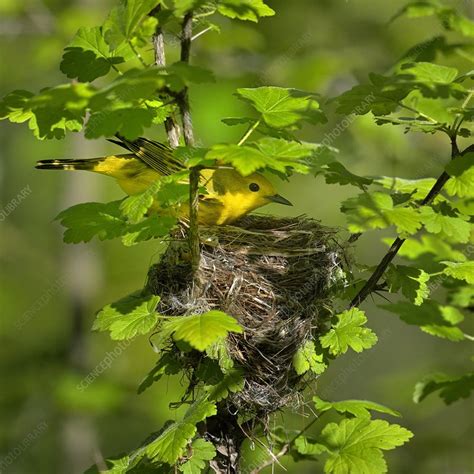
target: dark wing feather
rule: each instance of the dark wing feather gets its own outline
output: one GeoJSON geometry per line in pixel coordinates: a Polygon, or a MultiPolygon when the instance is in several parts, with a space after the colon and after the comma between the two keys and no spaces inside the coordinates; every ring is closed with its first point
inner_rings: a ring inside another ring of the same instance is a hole
{"type": "Polygon", "coordinates": [[[173,156],[172,149],[161,143],[141,137],[134,141],[130,141],[118,135],[119,140],[108,140],[127,149],[136,155],[136,156],[150,167],[154,169],[163,175],[169,175],[184,170],[185,166],[173,156]]]}

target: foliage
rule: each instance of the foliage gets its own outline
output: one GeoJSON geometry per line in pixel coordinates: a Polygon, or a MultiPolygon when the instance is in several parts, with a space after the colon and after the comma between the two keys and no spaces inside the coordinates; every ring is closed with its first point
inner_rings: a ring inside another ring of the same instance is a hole
{"type": "MultiPolygon", "coordinates": [[[[317,333],[294,353],[293,366],[296,375],[312,381],[326,370],[332,359],[346,353],[350,348],[357,353],[372,348],[379,338],[368,326],[365,312],[348,301],[369,284],[369,294],[387,292],[401,299],[379,306],[430,335],[460,343],[472,340],[462,326],[473,301],[474,265],[472,258],[474,167],[472,146],[460,151],[458,140],[472,137],[474,114],[471,106],[473,73],[434,62],[437,48],[448,54],[451,49],[444,37],[436,37],[411,50],[385,74],[370,73],[368,82],[356,86],[327,102],[314,93],[286,87],[266,86],[236,89],[236,96],[249,110],[244,116],[222,119],[227,126],[247,126],[240,142],[212,144],[208,147],[180,147],[172,152],[183,168],[158,182],[141,194],[108,203],[82,203],[61,212],[57,218],[65,228],[64,242],[74,243],[121,238],[125,246],[169,236],[176,223],[176,208],[187,205],[189,169],[231,166],[245,176],[258,171],[270,171],[285,179],[294,173],[322,175],[327,183],[354,187],[358,193],[340,204],[351,234],[383,230],[397,236],[402,245],[395,251],[406,260],[401,265],[388,260],[378,280],[372,283],[373,268],[361,264],[334,306],[338,310],[324,334],[317,333]],[[365,115],[377,125],[402,127],[405,132],[445,137],[451,148],[451,157],[446,157],[445,172],[439,177],[416,179],[386,176],[357,176],[337,160],[337,150],[324,143],[304,143],[296,137],[302,127],[319,126],[327,122],[324,106],[344,116],[365,115]],[[158,212],[150,212],[155,202],[161,203],[158,212]]],[[[37,139],[63,139],[67,132],[83,132],[87,139],[118,136],[133,141],[151,127],[162,125],[168,117],[177,115],[187,87],[216,80],[210,71],[179,61],[164,67],[157,66],[150,50],[150,38],[160,28],[171,30],[193,11],[211,31],[219,28],[208,19],[218,14],[230,19],[255,22],[276,13],[261,0],[174,0],[120,0],[101,26],[80,28],[65,50],[59,68],[72,81],[33,92],[16,89],[0,101],[0,117],[15,123],[26,123],[37,139]]],[[[180,471],[189,474],[203,472],[218,454],[211,441],[202,437],[201,424],[218,412],[218,404],[245,385],[245,373],[226,352],[226,337],[245,332],[233,316],[217,310],[171,318],[158,312],[160,298],[139,291],[101,309],[92,328],[108,332],[113,340],[127,340],[149,334],[160,359],[138,388],[140,393],[166,375],[184,374],[183,358],[196,353],[201,363],[188,381],[188,389],[181,403],[190,405],[181,418],[167,423],[138,449],[118,459],[107,460],[108,473],[180,471]]],[[[297,459],[325,459],[325,473],[387,473],[383,452],[405,444],[413,435],[408,429],[371,416],[373,412],[399,417],[398,412],[377,403],[363,400],[325,401],[316,397],[313,402],[319,417],[329,411],[342,419],[324,425],[315,439],[302,430],[289,442],[288,431],[274,444],[297,459]]],[[[469,38],[474,36],[474,23],[453,9],[433,0],[409,3],[393,18],[435,16],[446,30],[469,38]]],[[[473,388],[473,374],[457,376],[437,374],[426,377],[415,387],[414,399],[417,403],[436,391],[447,405],[468,396],[473,388]]],[[[269,448],[262,449],[262,464],[267,461],[269,448]]],[[[277,439],[277,431],[267,433],[277,439]]],[[[454,50],[465,51],[462,44],[454,50]]]]}
{"type": "Polygon", "coordinates": [[[346,353],[349,347],[357,352],[361,352],[362,350],[371,348],[377,341],[377,336],[369,329],[362,326],[368,321],[364,312],[356,308],[345,311],[337,316],[337,321],[325,335],[321,336],[320,341],[323,348],[327,348],[331,354],[335,356],[346,353]]]}
{"type": "Polygon", "coordinates": [[[439,395],[443,400],[448,405],[462,398],[468,398],[474,389],[474,373],[469,373],[462,376],[449,376],[445,374],[439,373],[426,376],[425,378],[416,384],[413,398],[415,403],[419,403],[432,393],[439,392],[439,395]]]}
{"type": "Polygon", "coordinates": [[[324,472],[340,474],[349,473],[382,473],[387,472],[387,467],[382,450],[389,450],[402,445],[410,439],[413,435],[410,431],[396,424],[390,424],[384,420],[372,420],[370,411],[376,411],[392,415],[399,416],[397,412],[378,404],[369,401],[351,400],[329,403],[316,397],[314,400],[316,409],[321,413],[333,409],[342,414],[344,418],[338,423],[330,423],[325,426],[316,440],[302,435],[296,438],[294,442],[294,448],[298,454],[306,458],[313,458],[322,456],[326,458],[324,472]]]}

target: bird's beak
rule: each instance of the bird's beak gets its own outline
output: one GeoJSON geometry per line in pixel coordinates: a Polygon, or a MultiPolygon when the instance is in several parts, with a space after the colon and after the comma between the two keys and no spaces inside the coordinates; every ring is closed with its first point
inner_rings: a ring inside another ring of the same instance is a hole
{"type": "Polygon", "coordinates": [[[274,194],[276,195],[267,196],[267,199],[273,202],[285,205],[292,206],[293,206],[293,204],[285,198],[278,194],[274,194]]]}

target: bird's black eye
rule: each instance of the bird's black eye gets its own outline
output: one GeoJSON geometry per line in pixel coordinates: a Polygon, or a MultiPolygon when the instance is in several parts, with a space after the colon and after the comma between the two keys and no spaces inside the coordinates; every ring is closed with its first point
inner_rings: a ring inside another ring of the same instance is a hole
{"type": "Polygon", "coordinates": [[[258,192],[260,190],[260,186],[256,183],[252,183],[249,185],[249,189],[253,192],[258,192]]]}

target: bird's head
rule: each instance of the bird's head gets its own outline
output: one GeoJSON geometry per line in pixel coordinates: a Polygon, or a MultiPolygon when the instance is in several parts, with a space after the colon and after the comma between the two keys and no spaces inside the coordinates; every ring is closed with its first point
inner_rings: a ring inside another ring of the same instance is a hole
{"type": "Polygon", "coordinates": [[[235,170],[230,168],[222,168],[213,172],[210,182],[213,193],[216,193],[218,200],[223,204],[226,215],[225,223],[230,223],[252,211],[270,203],[274,202],[286,205],[292,205],[289,201],[278,194],[270,181],[260,173],[253,173],[247,176],[243,176],[235,170]]]}
{"type": "Polygon", "coordinates": [[[266,177],[259,173],[254,173],[242,178],[245,184],[242,188],[242,194],[244,194],[250,202],[253,202],[253,208],[257,208],[273,202],[276,203],[292,206],[291,202],[277,193],[273,185],[266,177]]]}

